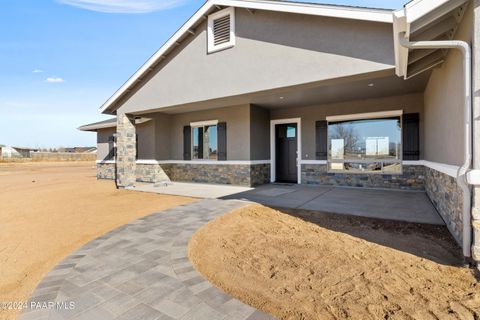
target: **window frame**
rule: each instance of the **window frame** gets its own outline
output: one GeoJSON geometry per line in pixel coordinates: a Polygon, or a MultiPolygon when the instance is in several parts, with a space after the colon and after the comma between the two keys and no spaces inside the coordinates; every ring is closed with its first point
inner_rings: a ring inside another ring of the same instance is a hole
{"type": "Polygon", "coordinates": [[[230,48],[235,46],[236,42],[235,35],[235,7],[230,7],[225,9],[218,11],[208,16],[207,37],[207,50],[208,54],[213,53],[230,48]],[[214,38],[214,33],[213,29],[214,21],[220,18],[227,16],[228,14],[230,17],[230,41],[217,45],[215,45],[214,38]]]}
{"type": "Polygon", "coordinates": [[[393,111],[389,111],[365,113],[354,114],[326,117],[327,124],[327,173],[350,174],[395,175],[403,175],[403,110],[395,110],[393,111]],[[376,120],[392,118],[393,117],[398,117],[400,126],[400,142],[399,159],[376,158],[372,159],[341,159],[331,160],[331,145],[329,131],[330,127],[330,123],[334,122],[349,121],[376,120]],[[331,170],[331,163],[339,163],[343,164],[348,163],[357,163],[366,164],[381,163],[381,171],[365,171],[367,172],[349,171],[344,169],[340,170],[331,170]],[[400,165],[400,172],[384,172],[383,169],[385,164],[398,164],[400,165]]]}
{"type": "Polygon", "coordinates": [[[210,121],[191,122],[190,124],[191,130],[191,160],[200,161],[219,161],[218,158],[218,120],[208,120],[210,121]],[[216,159],[195,159],[194,156],[194,128],[203,128],[203,135],[205,132],[205,127],[209,127],[207,126],[217,126],[217,132],[216,130],[217,138],[217,152],[216,159]]]}

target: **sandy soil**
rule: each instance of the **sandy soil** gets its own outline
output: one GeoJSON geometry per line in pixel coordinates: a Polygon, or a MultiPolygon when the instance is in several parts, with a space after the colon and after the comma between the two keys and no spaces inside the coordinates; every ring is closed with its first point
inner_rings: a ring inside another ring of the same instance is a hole
{"type": "MultiPolygon", "coordinates": [[[[24,163],[0,164],[0,301],[25,301],[44,275],[67,255],[91,240],[115,228],[145,215],[192,201],[188,198],[115,190],[113,181],[97,181],[95,177],[95,165],[90,162],[78,162],[74,163],[24,163]]],[[[15,311],[0,311],[0,319],[14,319],[15,311]]]]}
{"type": "Polygon", "coordinates": [[[444,227],[384,221],[371,219],[292,210],[280,212],[260,205],[256,205],[237,210],[212,221],[196,232],[189,244],[189,257],[196,268],[214,284],[248,304],[283,319],[480,319],[480,288],[471,269],[461,266],[460,251],[444,227]]]}

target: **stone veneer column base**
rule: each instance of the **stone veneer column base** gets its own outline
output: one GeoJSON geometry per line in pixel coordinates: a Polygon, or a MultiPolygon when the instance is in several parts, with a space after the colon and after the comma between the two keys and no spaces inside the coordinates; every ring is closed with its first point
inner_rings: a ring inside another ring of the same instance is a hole
{"type": "Polygon", "coordinates": [[[301,168],[301,178],[302,184],[313,184],[335,186],[364,187],[371,188],[399,189],[404,190],[425,190],[425,171],[423,165],[404,165],[402,174],[397,175],[389,174],[358,174],[336,173],[331,173],[327,172],[327,164],[303,164],[301,168]]]}
{"type": "Polygon", "coordinates": [[[115,164],[111,163],[97,163],[96,168],[96,173],[97,179],[101,179],[114,180],[115,178],[115,164]]]}
{"type": "Polygon", "coordinates": [[[117,164],[116,173],[117,185],[122,188],[133,187],[136,181],[136,134],[135,121],[134,117],[129,116],[125,114],[117,114],[117,154],[116,158],[117,164]]]}

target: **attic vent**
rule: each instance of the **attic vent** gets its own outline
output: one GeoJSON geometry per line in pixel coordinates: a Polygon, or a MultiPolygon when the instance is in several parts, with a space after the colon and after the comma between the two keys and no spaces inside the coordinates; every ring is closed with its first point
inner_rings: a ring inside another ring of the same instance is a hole
{"type": "Polygon", "coordinates": [[[208,17],[208,53],[212,53],[221,50],[235,46],[235,32],[234,27],[235,25],[234,20],[235,16],[234,13],[234,9],[235,8],[232,7],[219,11],[213,14],[208,17]]]}
{"type": "Polygon", "coordinates": [[[213,29],[214,41],[214,45],[217,46],[221,44],[226,43],[230,41],[230,15],[226,15],[226,16],[220,18],[213,21],[213,29]]]}

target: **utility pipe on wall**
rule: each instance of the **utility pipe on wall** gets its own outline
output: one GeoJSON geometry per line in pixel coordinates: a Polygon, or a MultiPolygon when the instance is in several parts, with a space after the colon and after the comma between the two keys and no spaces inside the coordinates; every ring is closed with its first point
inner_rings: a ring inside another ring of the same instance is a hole
{"type": "Polygon", "coordinates": [[[471,94],[472,90],[471,77],[471,50],[470,46],[467,42],[455,40],[445,41],[410,41],[406,37],[404,32],[399,34],[399,42],[401,46],[410,49],[456,49],[461,51],[463,59],[464,86],[464,119],[465,123],[464,138],[464,162],[457,172],[456,180],[462,190],[463,194],[463,253],[465,257],[471,257],[472,234],[471,195],[470,185],[467,179],[467,172],[471,169],[472,159],[472,107],[471,94]]]}

